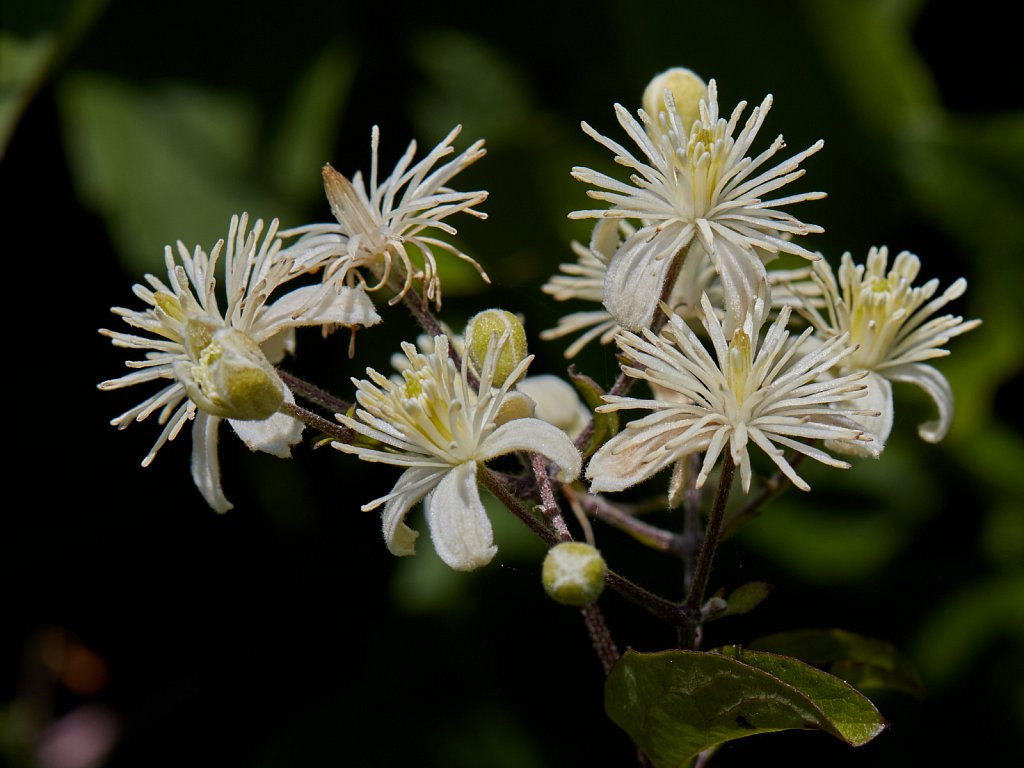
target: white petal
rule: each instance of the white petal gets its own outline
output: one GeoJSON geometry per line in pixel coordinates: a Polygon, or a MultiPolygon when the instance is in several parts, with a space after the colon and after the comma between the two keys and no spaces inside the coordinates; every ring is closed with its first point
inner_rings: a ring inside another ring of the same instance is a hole
{"type": "Polygon", "coordinates": [[[493,533],[490,521],[480,498],[476,480],[477,464],[471,461],[453,467],[424,501],[424,508],[433,544],[440,558],[454,570],[465,571],[473,570],[489,563],[498,550],[493,543],[493,533]]]}
{"type": "Polygon", "coordinates": [[[380,317],[361,286],[353,288],[345,286],[338,287],[327,284],[301,287],[286,294],[267,307],[258,319],[253,332],[260,339],[267,339],[284,329],[302,326],[334,324],[349,326],[371,326],[381,321],[380,317]]]}
{"type": "MultiPolygon", "coordinates": [[[[301,440],[304,425],[296,419],[281,413],[277,413],[267,419],[259,421],[245,420],[228,420],[233,429],[251,451],[259,450],[283,458],[288,458],[291,454],[291,447],[301,440]]],[[[285,389],[285,402],[295,403],[293,393],[285,389]]]]}
{"type": "Polygon", "coordinates": [[[735,330],[743,325],[744,320],[753,307],[761,283],[767,284],[767,273],[763,263],[753,248],[744,248],[722,237],[714,239],[714,247],[710,252],[710,258],[720,278],[724,295],[726,314],[723,324],[723,332],[726,338],[731,338],[735,330]]]}
{"type": "Polygon", "coordinates": [[[915,384],[929,395],[935,403],[938,410],[938,419],[919,425],[919,434],[922,439],[931,443],[937,443],[945,437],[951,424],[954,410],[954,400],[951,388],[943,374],[933,367],[925,364],[917,363],[886,369],[886,376],[893,381],[915,384]]]}
{"type": "Polygon", "coordinates": [[[681,457],[678,452],[666,450],[664,445],[685,431],[685,425],[663,424],[655,422],[652,427],[644,427],[637,421],[637,427],[627,428],[608,441],[590,458],[585,475],[591,482],[590,489],[592,493],[621,491],[642,482],[668,466],[681,457]]]}
{"type": "Polygon", "coordinates": [[[578,477],[581,469],[581,455],[566,433],[548,422],[535,418],[523,418],[507,422],[499,427],[479,444],[476,459],[483,461],[515,451],[525,451],[541,454],[560,467],[559,479],[565,482],[570,482],[578,477]]]}
{"type": "Polygon", "coordinates": [[[623,242],[610,261],[605,278],[604,305],[620,325],[634,331],[649,327],[661,296],[666,278],[680,248],[690,240],[691,227],[674,221],[660,230],[651,226],[640,229],[623,242]]]}
{"type": "MultiPolygon", "coordinates": [[[[396,556],[406,556],[415,554],[415,542],[419,534],[404,523],[404,519],[410,509],[435,488],[439,476],[436,469],[417,467],[413,467],[403,472],[389,496],[382,514],[382,530],[388,550],[396,556]]],[[[370,505],[362,507],[366,510],[370,505]]]]}
{"type": "Polygon", "coordinates": [[[260,348],[271,364],[277,365],[288,355],[295,354],[296,340],[295,328],[288,328],[275,334],[261,343],[260,348]]]}
{"type": "Polygon", "coordinates": [[[193,443],[191,469],[193,479],[197,487],[210,506],[218,513],[225,513],[234,506],[224,496],[221,485],[218,452],[218,431],[221,419],[198,410],[194,421],[192,435],[193,443]]]}
{"type": "Polygon", "coordinates": [[[884,448],[893,424],[894,409],[891,384],[886,378],[875,372],[871,372],[864,380],[866,387],[865,394],[854,401],[842,403],[840,407],[851,407],[861,410],[877,412],[878,416],[858,415],[856,421],[872,439],[868,441],[844,440],[829,440],[824,443],[826,448],[837,453],[862,457],[878,458],[884,448]]]}

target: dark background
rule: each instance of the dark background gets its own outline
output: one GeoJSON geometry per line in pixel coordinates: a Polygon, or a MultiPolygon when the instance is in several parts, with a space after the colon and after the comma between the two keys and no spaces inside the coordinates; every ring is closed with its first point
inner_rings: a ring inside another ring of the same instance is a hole
{"type": "MultiPolygon", "coordinates": [[[[455,327],[486,305],[522,312],[537,356],[532,372],[562,370],[561,344],[541,344],[535,335],[565,312],[538,290],[588,228],[564,216],[587,205],[583,187],[568,176],[573,164],[609,169],[610,157],[577,129],[581,118],[618,140],[611,103],[635,106],[650,76],[677,64],[718,80],[723,111],[771,92],[776,101],[755,150],[784,132],[791,154],[824,137],[799,189],[825,189],[830,197],[793,212],[827,230],[813,242],[835,264],[846,249],[859,261],[876,243],[921,254],[924,279],[967,277],[971,289],[952,311],[985,320],[940,363],[958,395],[955,429],[938,447],[919,442],[915,427],[933,407],[915,391],[897,387],[897,428],[884,458],[843,472],[807,466],[814,493],[781,498],[722,551],[715,586],[767,579],[776,591],[756,613],[710,626],[707,644],[747,642],[764,633],[800,627],[841,627],[891,641],[917,665],[929,693],[924,700],[887,694],[876,701],[892,728],[860,751],[818,734],[788,733],[734,742],[714,759],[723,767],[773,759],[796,765],[1004,764],[1021,753],[1024,727],[1024,450],[1016,408],[1024,347],[1019,292],[1024,244],[1024,124],[1015,34],[994,3],[915,2],[631,3],[406,6],[303,0],[247,8],[180,0],[174,3],[3,3],[1,62],[9,139],[0,166],[7,296],[9,439],[0,560],[3,660],[0,675],[0,759],[13,765],[440,766],[635,765],[630,741],[603,714],[599,666],[577,614],[547,601],[538,586],[541,548],[516,521],[495,513],[499,558],[474,575],[446,572],[424,540],[416,558],[394,560],[381,542],[378,516],[357,509],[389,488],[398,472],[303,444],[289,463],[247,452],[225,429],[220,454],[226,493],[237,508],[219,517],[205,506],[188,475],[189,437],[165,446],[151,468],[137,466],[159,431],[149,421],[119,433],[107,423],[149,392],[98,393],[96,383],[121,374],[124,356],[95,331],[117,325],[108,307],[138,305],[129,288],[148,270],[161,271],[162,246],[177,239],[210,247],[240,210],[293,225],[329,218],[318,170],[328,160],[344,173],[368,167],[370,126],[382,126],[382,168],[389,168],[415,135],[425,151],[458,121],[466,126],[458,147],[485,136],[490,154],[458,178],[458,189],[487,188],[489,221],[457,220],[462,246],[486,267],[494,283],[486,292],[472,273],[451,272],[442,317],[455,327]],[[89,743],[106,758],[82,762],[89,743]]],[[[386,360],[416,330],[403,311],[394,309],[358,339],[358,365],[343,354],[348,338],[303,336],[293,369],[349,398],[348,377],[386,360]]],[[[676,566],[599,527],[599,544],[613,566],[673,595],[676,566]]],[[[670,633],[614,594],[601,600],[619,645],[654,651],[671,643],[670,633]]],[[[579,367],[607,384],[615,363],[602,349],[587,349],[579,367]]]]}

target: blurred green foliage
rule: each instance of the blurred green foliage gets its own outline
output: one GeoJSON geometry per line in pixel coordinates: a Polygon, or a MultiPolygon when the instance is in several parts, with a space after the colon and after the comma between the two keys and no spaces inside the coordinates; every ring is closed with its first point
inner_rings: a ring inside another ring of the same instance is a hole
{"type": "MultiPolygon", "coordinates": [[[[861,259],[871,244],[913,250],[944,287],[963,274],[971,286],[956,311],[985,321],[937,363],[957,392],[957,415],[951,435],[937,447],[918,441],[915,424],[931,418],[929,403],[897,385],[896,431],[882,461],[858,463],[848,472],[808,467],[812,494],[787,493],[725,546],[715,589],[763,578],[777,587],[758,610],[709,628],[717,644],[805,626],[839,626],[892,641],[916,664],[929,695],[916,705],[881,700],[882,712],[898,726],[860,753],[811,742],[806,764],[886,765],[1019,755],[1024,746],[1024,440],[1017,410],[1024,343],[1020,296],[1024,250],[1024,120],[1011,32],[992,2],[962,14],[954,3],[881,0],[701,3],[677,2],[516,5],[495,24],[468,2],[415,10],[306,0],[242,12],[189,0],[175,3],[5,3],[0,38],[0,167],[17,290],[38,293],[63,335],[30,347],[20,365],[40,383],[27,399],[75,413],[73,426],[59,425],[61,454],[38,414],[25,409],[14,433],[27,436],[17,469],[52,475],[74,470],[102,482],[84,509],[75,483],[47,489],[42,507],[12,522],[3,537],[16,545],[3,580],[12,616],[11,695],[0,729],[5,757],[27,765],[32,730],[84,699],[66,689],[39,712],[24,701],[40,626],[68,626],[107,659],[116,683],[95,697],[127,715],[110,766],[137,765],[175,740],[167,762],[201,748],[230,765],[584,765],[633,759],[629,742],[602,718],[599,671],[577,619],[545,603],[539,585],[539,547],[514,519],[494,512],[500,561],[472,577],[446,571],[424,543],[418,557],[394,563],[381,543],[375,517],[356,510],[395,478],[319,450],[278,471],[260,457],[225,455],[225,482],[240,508],[225,521],[208,513],[187,478],[187,445],[168,446],[150,470],[131,466],[155,437],[145,424],[118,436],[106,423],[128,401],[82,397],[122,362],[94,331],[145,271],[159,270],[166,243],[211,246],[238,210],[293,225],[328,219],[318,170],[327,161],[346,174],[368,165],[370,125],[382,126],[382,167],[389,167],[414,137],[425,150],[459,122],[466,128],[457,148],[484,136],[490,154],[460,177],[460,188],[490,190],[488,222],[458,221],[460,243],[493,277],[489,287],[466,265],[444,262],[445,318],[455,327],[485,304],[524,313],[537,359],[533,371],[565,371],[560,347],[536,341],[566,307],[549,303],[538,288],[588,231],[565,214],[586,204],[584,190],[568,176],[573,164],[610,169],[612,159],[578,130],[580,119],[613,132],[612,102],[635,105],[652,74],[677,64],[718,79],[724,105],[776,94],[760,146],[781,131],[793,148],[827,140],[800,183],[831,195],[800,215],[827,228],[815,243],[834,263],[845,249],[861,259]],[[146,600],[124,590],[129,580],[146,586],[146,600]]],[[[398,342],[416,331],[395,309],[384,326],[360,334],[358,366],[335,343],[318,359],[318,338],[303,339],[296,368],[345,395],[366,363],[382,369],[398,342]]],[[[619,642],[652,651],[672,641],[668,634],[612,595],[606,609],[619,642]]],[[[658,563],[634,564],[638,549],[601,527],[598,541],[609,558],[672,590],[677,575],[658,563]]],[[[715,764],[740,765],[803,747],[782,737],[722,749],[715,764]]],[[[609,385],[616,365],[607,350],[588,349],[578,361],[581,372],[609,385]]]]}

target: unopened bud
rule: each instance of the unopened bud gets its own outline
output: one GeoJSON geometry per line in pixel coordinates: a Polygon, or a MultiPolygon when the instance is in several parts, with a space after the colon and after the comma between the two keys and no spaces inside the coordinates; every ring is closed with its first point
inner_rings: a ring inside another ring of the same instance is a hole
{"type": "Polygon", "coordinates": [[[506,343],[499,349],[492,382],[494,386],[501,386],[528,355],[528,348],[526,336],[522,323],[517,316],[510,312],[498,309],[487,309],[473,316],[467,325],[464,336],[466,352],[475,371],[482,372],[485,359],[493,338],[501,339],[507,335],[506,343]]]}
{"type": "Polygon", "coordinates": [[[670,91],[681,120],[683,130],[688,133],[694,123],[699,117],[699,105],[701,100],[706,97],[707,87],[703,80],[689,69],[677,67],[665,71],[654,77],[645,89],[642,102],[645,112],[657,123],[659,114],[667,110],[665,99],[665,92],[670,91]]]}
{"type": "Polygon", "coordinates": [[[530,396],[522,392],[513,390],[508,392],[502,401],[495,418],[496,426],[518,419],[536,416],[536,404],[530,396]]]}
{"type": "Polygon", "coordinates": [[[607,571],[607,566],[599,551],[591,545],[580,542],[565,542],[552,547],[548,552],[542,565],[542,583],[547,594],[558,603],[569,606],[582,607],[596,600],[602,592],[607,571]]]}

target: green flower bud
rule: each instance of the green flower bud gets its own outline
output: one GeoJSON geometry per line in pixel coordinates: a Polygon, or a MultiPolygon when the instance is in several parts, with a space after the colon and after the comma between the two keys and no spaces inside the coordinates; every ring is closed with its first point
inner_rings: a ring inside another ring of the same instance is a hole
{"type": "Polygon", "coordinates": [[[476,314],[469,320],[464,334],[465,340],[465,350],[474,369],[478,374],[482,371],[485,359],[493,337],[500,339],[507,334],[507,343],[499,350],[493,381],[493,386],[501,386],[516,368],[528,355],[528,349],[525,331],[519,318],[510,312],[498,309],[489,309],[476,314]]]}
{"type": "Polygon", "coordinates": [[[644,111],[657,123],[659,114],[666,110],[664,98],[666,90],[671,91],[676,107],[681,119],[683,129],[688,132],[699,116],[699,103],[706,95],[707,90],[705,82],[689,69],[677,67],[661,73],[652,79],[644,91],[643,102],[644,111]]]}
{"type": "Polygon", "coordinates": [[[496,426],[518,419],[531,417],[535,416],[536,405],[533,399],[524,393],[513,390],[507,393],[503,399],[495,418],[496,426]]]}
{"type": "Polygon", "coordinates": [[[561,604],[580,608],[596,600],[603,590],[607,571],[607,565],[598,550],[589,544],[578,542],[565,542],[552,547],[548,552],[542,565],[542,581],[545,591],[552,599],[561,604]]]}

